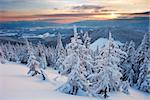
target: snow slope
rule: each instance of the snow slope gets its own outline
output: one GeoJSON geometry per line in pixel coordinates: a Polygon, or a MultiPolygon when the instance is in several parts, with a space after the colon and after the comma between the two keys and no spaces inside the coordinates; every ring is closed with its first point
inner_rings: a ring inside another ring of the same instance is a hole
{"type": "MultiPolygon", "coordinates": [[[[0,100],[97,100],[97,98],[88,97],[74,96],[61,93],[57,91],[55,91],[58,87],[66,81],[66,78],[64,77],[59,76],[55,81],[55,79],[58,75],[56,72],[50,69],[47,69],[46,71],[48,79],[49,80],[43,81],[38,77],[30,77],[26,75],[28,68],[24,65],[10,63],[8,64],[0,64],[0,100]]],[[[143,93],[133,89],[130,89],[130,95],[126,95],[122,93],[118,93],[120,92],[113,94],[110,95],[112,96],[105,100],[150,100],[147,98],[150,98],[150,94],[143,93]]]]}
{"type": "MultiPolygon", "coordinates": [[[[93,43],[92,43],[90,47],[92,50],[96,50],[97,46],[100,48],[104,46],[104,43],[105,45],[108,41],[108,39],[104,38],[100,38],[98,39],[93,43]]],[[[124,44],[119,41],[115,41],[116,45],[119,45],[120,46],[124,44]]]]}

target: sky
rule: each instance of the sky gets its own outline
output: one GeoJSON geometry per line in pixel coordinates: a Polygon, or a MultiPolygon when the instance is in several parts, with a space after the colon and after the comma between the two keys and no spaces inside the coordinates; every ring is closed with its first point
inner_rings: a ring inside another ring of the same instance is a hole
{"type": "Polygon", "coordinates": [[[31,20],[40,20],[51,21],[59,23],[67,23],[79,21],[84,20],[107,20],[119,18],[128,18],[138,16],[147,16],[148,14],[143,12],[145,12],[150,11],[150,1],[148,0],[0,0],[0,20],[1,22],[8,21],[12,21],[31,20]]]}

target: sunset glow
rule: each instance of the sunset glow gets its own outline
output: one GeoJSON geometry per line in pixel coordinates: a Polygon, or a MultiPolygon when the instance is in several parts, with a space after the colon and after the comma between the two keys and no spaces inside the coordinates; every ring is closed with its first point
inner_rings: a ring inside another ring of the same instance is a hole
{"type": "MultiPolygon", "coordinates": [[[[149,1],[147,0],[125,0],[127,1],[121,0],[74,0],[27,0],[0,0],[0,21],[11,21],[30,20],[36,20],[51,19],[55,22],[62,23],[66,23],[83,20],[101,20],[114,19],[123,17],[127,17],[131,15],[137,16],[138,15],[134,13],[141,13],[149,11],[148,4],[149,6],[149,1]],[[55,19],[57,19],[57,20],[53,20],[55,19]]],[[[144,14],[140,14],[140,16],[147,16],[144,14]]]]}

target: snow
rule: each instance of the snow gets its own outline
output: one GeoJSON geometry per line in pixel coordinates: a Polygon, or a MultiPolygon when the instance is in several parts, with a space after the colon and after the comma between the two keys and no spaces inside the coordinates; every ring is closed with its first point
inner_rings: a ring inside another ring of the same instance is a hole
{"type": "Polygon", "coordinates": [[[51,34],[47,32],[42,35],[38,35],[37,37],[41,38],[54,37],[55,37],[55,34],[51,34]]]}
{"type": "MultiPolygon", "coordinates": [[[[50,69],[50,68],[46,70],[46,72],[48,79],[45,81],[44,81],[40,78],[38,76],[34,77],[31,77],[27,76],[27,74],[28,68],[24,65],[12,63],[8,63],[6,64],[0,64],[0,100],[97,100],[97,98],[90,97],[76,96],[64,94],[57,91],[56,90],[58,87],[66,81],[66,77],[60,76],[54,70],[50,69]],[[58,77],[58,78],[55,77],[59,76],[58,77]]],[[[150,96],[150,94],[142,92],[140,92],[137,90],[133,89],[129,89],[130,95],[127,95],[119,92],[112,94],[110,94],[111,96],[105,100],[149,100],[150,96]]]]}
{"type": "Polygon", "coordinates": [[[31,35],[24,35],[23,38],[40,38],[44,39],[48,37],[55,37],[56,35],[55,34],[51,34],[48,32],[45,33],[41,35],[33,35],[35,34],[31,35]]]}
{"type": "MultiPolygon", "coordinates": [[[[90,47],[92,50],[96,50],[97,46],[100,48],[104,46],[104,43],[105,45],[108,41],[108,39],[104,38],[100,38],[98,39],[93,43],[92,43],[90,47]]],[[[119,41],[114,41],[116,45],[119,45],[120,46],[124,44],[119,41]]]]}
{"type": "MultiPolygon", "coordinates": [[[[0,34],[1,37],[6,36],[14,36],[19,34],[17,33],[2,33],[4,34],[0,34]]],[[[0,31],[0,33],[1,33],[1,32],[0,31]]]]}

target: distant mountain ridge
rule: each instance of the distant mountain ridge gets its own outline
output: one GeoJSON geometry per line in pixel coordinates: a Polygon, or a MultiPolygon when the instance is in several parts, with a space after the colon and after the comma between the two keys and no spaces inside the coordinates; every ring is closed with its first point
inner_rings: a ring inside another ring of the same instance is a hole
{"type": "MultiPolygon", "coordinates": [[[[56,44],[56,39],[57,33],[61,33],[63,36],[63,43],[65,44],[69,42],[70,40],[70,38],[73,34],[72,26],[75,25],[79,28],[78,29],[79,33],[82,29],[85,33],[85,31],[88,31],[92,39],[91,43],[98,39],[102,37],[103,38],[107,38],[108,36],[108,31],[111,31],[115,40],[118,40],[124,43],[124,42],[132,40],[136,42],[136,45],[138,45],[146,32],[148,32],[149,18],[147,17],[135,17],[133,18],[127,19],[123,19],[105,20],[86,20],[78,22],[63,24],[56,23],[48,21],[24,21],[10,22],[6,22],[0,23],[0,34],[3,34],[0,36],[5,36],[5,34],[9,36],[9,38],[17,39],[17,37],[16,36],[20,37],[25,36],[42,36],[46,33],[53,34],[52,37],[47,38],[44,40],[42,41],[49,42],[50,40],[51,44],[56,44]],[[19,34],[14,36],[14,35],[15,33],[19,34]],[[11,36],[12,33],[12,37],[11,36]],[[55,33],[55,37],[54,35],[55,33]]],[[[40,41],[36,39],[35,39],[31,39],[33,40],[40,41]]],[[[7,37],[6,35],[6,39],[7,39],[9,39],[7,37]]],[[[0,39],[5,39],[3,37],[0,39]]]]}

